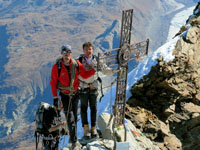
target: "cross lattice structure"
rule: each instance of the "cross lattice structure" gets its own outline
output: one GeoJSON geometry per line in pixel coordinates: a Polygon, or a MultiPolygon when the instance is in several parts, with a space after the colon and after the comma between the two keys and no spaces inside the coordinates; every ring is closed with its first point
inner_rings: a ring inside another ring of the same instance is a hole
{"type": "MultiPolygon", "coordinates": [[[[118,124],[123,124],[125,128],[124,120],[125,116],[126,96],[127,79],[128,71],[128,62],[131,60],[137,60],[144,56],[148,54],[149,40],[149,39],[132,44],[130,44],[131,40],[132,19],[133,13],[133,9],[128,9],[130,10],[124,10],[122,13],[121,31],[120,42],[120,48],[105,51],[105,52],[98,53],[98,67],[102,62],[104,63],[111,68],[116,69],[116,67],[119,71],[117,75],[116,88],[116,94],[115,103],[113,107],[114,123],[114,127],[118,124]]],[[[126,140],[126,131],[125,133],[125,142],[126,140]]]]}

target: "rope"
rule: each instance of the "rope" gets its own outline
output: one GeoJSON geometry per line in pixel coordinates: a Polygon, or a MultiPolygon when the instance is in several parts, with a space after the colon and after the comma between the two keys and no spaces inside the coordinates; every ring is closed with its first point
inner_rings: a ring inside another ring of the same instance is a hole
{"type": "Polygon", "coordinates": [[[67,114],[66,118],[68,121],[69,109],[70,111],[72,97],[73,96],[69,95],[69,102],[67,114]]]}
{"type": "Polygon", "coordinates": [[[103,89],[107,88],[112,87],[115,82],[116,82],[117,78],[116,77],[113,81],[112,83],[111,81],[111,84],[102,88],[103,89]]]}

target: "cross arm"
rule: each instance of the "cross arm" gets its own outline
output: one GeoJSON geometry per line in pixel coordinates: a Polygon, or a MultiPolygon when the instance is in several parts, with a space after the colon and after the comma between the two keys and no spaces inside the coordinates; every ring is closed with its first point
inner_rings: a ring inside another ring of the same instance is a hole
{"type": "Polygon", "coordinates": [[[101,67],[102,69],[102,64],[106,65],[114,69],[118,67],[118,64],[122,67],[126,66],[130,60],[135,59],[137,60],[143,56],[147,55],[148,54],[149,40],[148,38],[147,40],[141,41],[137,43],[131,44],[126,44],[126,43],[120,48],[109,50],[104,52],[98,53],[98,65],[99,71],[101,67]]]}

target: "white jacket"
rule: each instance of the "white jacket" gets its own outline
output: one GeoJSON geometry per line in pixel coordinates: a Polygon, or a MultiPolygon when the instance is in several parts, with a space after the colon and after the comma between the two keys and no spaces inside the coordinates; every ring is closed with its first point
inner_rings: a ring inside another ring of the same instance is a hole
{"type": "MultiPolygon", "coordinates": [[[[98,89],[98,72],[95,73],[95,74],[87,79],[83,79],[80,75],[79,78],[80,83],[79,87],[82,89],[87,88],[89,88],[89,84],[92,84],[94,88],[98,89]]],[[[88,64],[88,63],[85,57],[83,56],[85,55],[80,55],[79,59],[81,57],[82,57],[81,60],[83,61],[80,61],[87,71],[88,70],[92,68],[95,68],[93,69],[97,70],[97,58],[96,56],[93,56],[91,63],[92,64],[88,64]]],[[[112,75],[117,71],[110,69],[112,68],[109,68],[106,64],[102,63],[100,63],[101,68],[98,68],[98,70],[101,70],[101,74],[102,73],[106,75],[112,75]]]]}

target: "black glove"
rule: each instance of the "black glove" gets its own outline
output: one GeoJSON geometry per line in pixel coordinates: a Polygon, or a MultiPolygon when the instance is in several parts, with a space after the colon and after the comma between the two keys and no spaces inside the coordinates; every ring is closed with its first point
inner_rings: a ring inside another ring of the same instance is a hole
{"type": "Polygon", "coordinates": [[[57,117],[61,117],[60,113],[61,109],[60,111],[61,107],[60,109],[60,103],[59,98],[54,98],[53,101],[53,106],[56,108],[57,112],[57,117]]]}
{"type": "Polygon", "coordinates": [[[59,98],[54,98],[53,101],[53,105],[57,108],[55,109],[60,110],[60,105],[59,98]]]}

